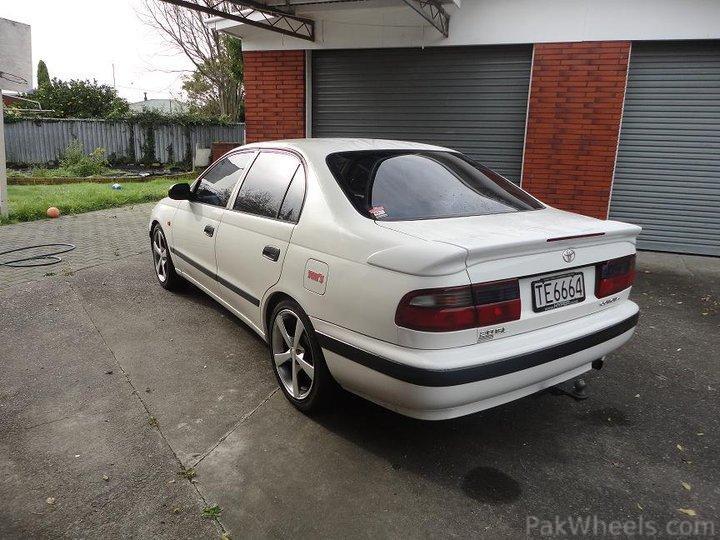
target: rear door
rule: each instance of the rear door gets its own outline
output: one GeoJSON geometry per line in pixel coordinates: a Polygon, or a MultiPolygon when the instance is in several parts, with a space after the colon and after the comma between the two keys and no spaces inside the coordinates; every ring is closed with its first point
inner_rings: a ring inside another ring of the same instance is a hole
{"type": "Polygon", "coordinates": [[[193,196],[191,200],[180,201],[172,222],[172,233],[173,244],[171,249],[178,269],[192,278],[210,291],[217,292],[216,275],[215,243],[222,216],[234,189],[244,170],[254,156],[254,152],[245,152],[228,156],[220,160],[203,174],[195,183],[192,190],[193,196]]]}
{"type": "Polygon", "coordinates": [[[217,275],[224,299],[257,326],[262,327],[260,319],[260,302],[266,291],[279,280],[283,262],[292,232],[299,216],[305,192],[305,172],[300,159],[295,154],[279,151],[261,151],[248,172],[239,190],[231,208],[224,212],[216,243],[217,275]]]}

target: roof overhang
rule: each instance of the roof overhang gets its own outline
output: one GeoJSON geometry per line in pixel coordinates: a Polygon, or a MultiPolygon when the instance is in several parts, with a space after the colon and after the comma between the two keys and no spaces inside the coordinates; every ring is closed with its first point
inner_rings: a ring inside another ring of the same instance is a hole
{"type": "Polygon", "coordinates": [[[273,2],[264,3],[260,1],[246,0],[162,0],[168,3],[203,13],[212,16],[256,27],[297,38],[314,41],[315,37],[314,21],[310,19],[296,16],[292,13],[291,8],[278,9],[271,5],[273,2]]]}
{"type": "MultiPolygon", "coordinates": [[[[314,9],[351,3],[354,7],[366,5],[372,7],[378,4],[373,0],[162,0],[171,4],[203,13],[209,16],[208,21],[214,23],[229,21],[313,42],[315,38],[315,20],[309,17],[297,15],[298,10],[314,9]]],[[[449,37],[449,16],[444,6],[449,4],[459,7],[461,0],[391,0],[385,3],[394,3],[405,6],[414,11],[445,38],[449,37]]]]}

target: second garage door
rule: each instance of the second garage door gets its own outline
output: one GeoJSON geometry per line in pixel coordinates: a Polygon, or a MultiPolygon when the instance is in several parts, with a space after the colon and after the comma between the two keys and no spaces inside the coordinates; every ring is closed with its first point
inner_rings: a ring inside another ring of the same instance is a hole
{"type": "Polygon", "coordinates": [[[617,163],[610,208],[610,217],[639,224],[644,228],[638,243],[640,248],[655,250],[720,256],[720,42],[666,43],[633,43],[617,163]]]}
{"type": "Polygon", "coordinates": [[[532,52],[531,46],[503,46],[499,47],[443,47],[419,49],[343,50],[312,51],[312,137],[364,137],[409,140],[447,146],[461,151],[499,172],[515,182],[520,180],[532,52]]]}

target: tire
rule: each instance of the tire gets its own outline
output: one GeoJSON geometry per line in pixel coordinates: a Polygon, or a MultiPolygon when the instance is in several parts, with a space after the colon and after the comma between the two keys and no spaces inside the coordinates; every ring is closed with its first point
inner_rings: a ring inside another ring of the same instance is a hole
{"type": "Polygon", "coordinates": [[[294,300],[284,300],[275,307],[271,316],[268,332],[268,341],[271,365],[276,376],[278,383],[286,398],[300,411],[307,414],[318,412],[327,407],[337,390],[337,385],[327,367],[313,327],[308,317],[299,305],[294,300]],[[301,332],[300,341],[295,348],[295,335],[298,330],[297,321],[301,322],[301,332]],[[283,322],[285,332],[280,329],[279,320],[283,322]]]}
{"type": "Polygon", "coordinates": [[[150,239],[155,273],[157,279],[161,286],[167,290],[176,290],[182,285],[182,278],[177,274],[172,261],[168,244],[162,227],[157,223],[152,230],[150,239]]]}

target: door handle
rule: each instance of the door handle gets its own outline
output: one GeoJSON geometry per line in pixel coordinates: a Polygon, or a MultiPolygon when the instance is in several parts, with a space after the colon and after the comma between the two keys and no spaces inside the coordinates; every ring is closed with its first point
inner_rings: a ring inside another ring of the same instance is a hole
{"type": "Polygon", "coordinates": [[[204,232],[208,237],[212,237],[214,233],[215,229],[214,226],[207,224],[204,228],[204,232]]]}
{"type": "Polygon", "coordinates": [[[276,247],[272,246],[265,246],[262,251],[262,255],[267,258],[275,262],[277,262],[279,258],[280,254],[280,249],[276,247]]]}

